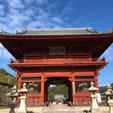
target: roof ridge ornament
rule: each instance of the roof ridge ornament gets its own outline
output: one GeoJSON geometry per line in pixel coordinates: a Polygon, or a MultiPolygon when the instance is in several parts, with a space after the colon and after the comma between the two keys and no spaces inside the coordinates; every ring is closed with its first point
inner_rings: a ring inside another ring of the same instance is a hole
{"type": "Polygon", "coordinates": [[[4,30],[2,28],[0,34],[11,34],[9,33],[4,30]]]}

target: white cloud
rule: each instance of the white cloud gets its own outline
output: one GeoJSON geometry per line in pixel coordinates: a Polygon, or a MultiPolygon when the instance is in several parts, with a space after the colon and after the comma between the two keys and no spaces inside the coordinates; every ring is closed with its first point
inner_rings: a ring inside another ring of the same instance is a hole
{"type": "Polygon", "coordinates": [[[32,9],[28,9],[24,11],[24,15],[29,16],[34,16],[35,15],[35,11],[32,9]]]}
{"type": "Polygon", "coordinates": [[[11,16],[10,14],[10,19],[13,21],[9,24],[10,28],[12,26],[19,25],[17,26],[22,26],[23,22],[28,21],[31,19],[27,16],[19,14],[15,15],[13,15],[11,16]]]}
{"type": "Polygon", "coordinates": [[[59,24],[63,24],[63,20],[58,17],[53,17],[53,19],[52,17],[53,21],[59,24]]]}
{"type": "Polygon", "coordinates": [[[21,0],[7,0],[8,3],[10,8],[13,8],[20,9],[24,8],[24,6],[21,0]]]}
{"type": "Polygon", "coordinates": [[[41,27],[42,29],[45,25],[44,24],[38,21],[33,21],[29,23],[26,27],[28,29],[32,29],[41,27]]]}
{"type": "Polygon", "coordinates": [[[65,14],[69,13],[72,9],[70,6],[66,6],[66,8],[65,6],[62,12],[65,14]]]}
{"type": "MultiPolygon", "coordinates": [[[[62,18],[64,17],[60,16],[62,13],[62,11],[58,18],[58,16],[52,16],[54,15],[50,12],[49,11],[51,10],[46,9],[50,6],[49,5],[45,8],[42,8],[41,5],[46,4],[47,6],[48,0],[11,0],[13,1],[7,0],[8,6],[7,5],[8,11],[5,13],[7,13],[5,17],[1,16],[0,19],[1,23],[2,21],[0,28],[1,26],[1,29],[7,30],[9,32],[13,32],[13,34],[16,30],[20,31],[21,29],[40,28],[56,28],[60,27],[58,28],[65,27],[67,25],[62,18]],[[36,3],[34,5],[36,6],[31,5],[32,3],[36,3]],[[37,3],[37,7],[36,5],[37,3]]],[[[54,2],[52,5],[53,6],[55,6],[54,2]]]]}
{"type": "MultiPolygon", "coordinates": [[[[10,19],[4,16],[2,17],[1,15],[0,20],[0,24],[3,24],[4,22],[4,25],[10,22],[10,19]]],[[[8,26],[8,25],[7,24],[7,26],[8,26]]]]}
{"type": "Polygon", "coordinates": [[[31,4],[34,0],[24,0],[24,3],[27,4],[31,4]]]}
{"type": "Polygon", "coordinates": [[[34,0],[38,3],[37,4],[41,5],[49,2],[47,1],[49,0],[34,0]]]}
{"type": "Polygon", "coordinates": [[[40,5],[42,5],[48,3],[48,0],[24,0],[24,3],[27,4],[31,4],[35,2],[35,4],[40,5]]]}

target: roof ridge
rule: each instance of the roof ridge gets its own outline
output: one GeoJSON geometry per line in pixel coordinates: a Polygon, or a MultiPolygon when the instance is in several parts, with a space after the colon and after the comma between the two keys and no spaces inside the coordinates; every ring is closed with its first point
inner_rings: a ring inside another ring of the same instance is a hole
{"type": "Polygon", "coordinates": [[[53,29],[23,29],[22,32],[31,31],[58,31],[71,30],[92,30],[92,28],[90,27],[88,28],[61,28],[55,29],[57,28],[53,29]]]}

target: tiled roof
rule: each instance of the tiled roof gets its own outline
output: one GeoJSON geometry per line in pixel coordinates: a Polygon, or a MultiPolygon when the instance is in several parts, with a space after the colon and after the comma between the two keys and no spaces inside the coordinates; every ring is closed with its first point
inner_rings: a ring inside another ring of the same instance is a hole
{"type": "Polygon", "coordinates": [[[81,35],[96,34],[100,34],[113,33],[113,29],[108,30],[103,32],[98,32],[97,30],[93,31],[95,30],[92,30],[92,28],[64,28],[62,29],[30,29],[22,30],[22,32],[18,32],[18,31],[14,34],[15,33],[11,34],[13,33],[9,33],[5,31],[1,30],[0,34],[7,35],[24,35],[22,36],[27,35],[25,36],[29,35],[33,35],[34,37],[34,35],[39,36],[57,36],[62,35],[63,37],[63,35],[65,36],[68,35],[66,36],[71,35],[81,35]]]}
{"type": "Polygon", "coordinates": [[[88,34],[97,33],[91,30],[93,29],[89,28],[70,28],[68,29],[33,29],[29,30],[31,29],[26,30],[22,30],[22,32],[18,32],[15,34],[28,35],[40,35],[38,36],[45,35],[71,35],[84,34],[88,34]]]}

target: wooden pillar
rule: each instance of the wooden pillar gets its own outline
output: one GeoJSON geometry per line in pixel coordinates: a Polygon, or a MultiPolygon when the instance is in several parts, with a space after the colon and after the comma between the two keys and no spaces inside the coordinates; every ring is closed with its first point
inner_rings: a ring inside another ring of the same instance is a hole
{"type": "Polygon", "coordinates": [[[75,101],[75,84],[74,75],[72,73],[72,78],[71,76],[69,80],[71,81],[71,91],[72,99],[73,103],[75,103],[74,99],[75,101]]]}
{"type": "Polygon", "coordinates": [[[45,83],[44,78],[44,73],[42,73],[41,80],[41,104],[45,103],[44,102],[44,84],[45,86],[44,81],[45,83]]]}
{"type": "MultiPolygon", "coordinates": [[[[17,91],[21,89],[21,83],[22,85],[21,78],[20,74],[17,73],[16,77],[17,75],[17,82],[18,80],[17,87],[17,91]]],[[[20,100],[18,95],[17,102],[20,103],[20,100]]]]}
{"type": "Polygon", "coordinates": [[[17,73],[18,86],[17,89],[20,90],[21,88],[21,76],[17,73]]]}

